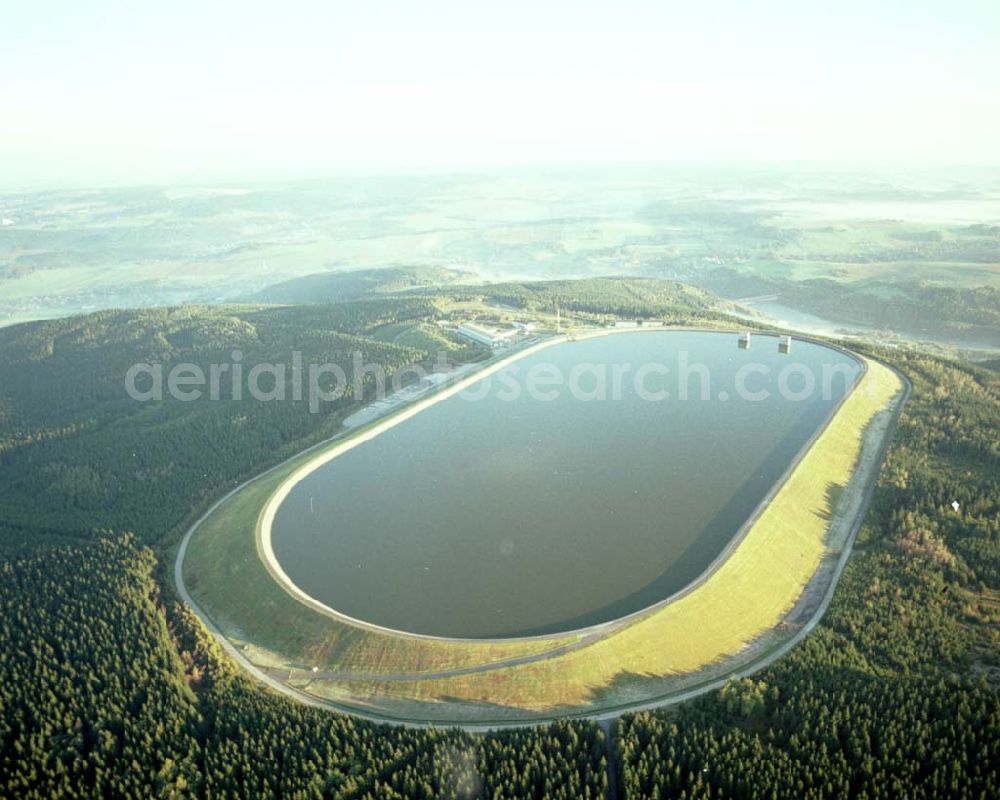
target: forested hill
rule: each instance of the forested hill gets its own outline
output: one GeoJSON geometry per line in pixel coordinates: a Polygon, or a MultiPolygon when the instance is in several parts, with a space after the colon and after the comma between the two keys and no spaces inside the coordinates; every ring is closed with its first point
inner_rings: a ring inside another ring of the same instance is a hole
{"type": "Polygon", "coordinates": [[[410,267],[383,267],[379,268],[316,273],[273,284],[246,298],[247,302],[274,304],[300,304],[334,302],[415,290],[430,290],[458,283],[476,283],[476,277],[473,273],[443,268],[423,266],[418,268],[410,267]]]}
{"type": "Polygon", "coordinates": [[[325,303],[362,298],[432,296],[457,300],[480,300],[527,310],[553,311],[557,306],[565,311],[598,317],[604,315],[647,317],[677,314],[703,316],[724,310],[726,305],[709,292],[680,282],[647,278],[593,278],[589,279],[486,283],[476,280],[475,274],[452,270],[425,268],[385,268],[312,274],[273,285],[249,298],[255,302],[302,304],[325,303]]]}
{"type": "Polygon", "coordinates": [[[535,311],[551,311],[557,307],[563,311],[574,312],[587,318],[615,317],[644,318],[663,317],[668,320],[679,322],[713,319],[725,314],[727,307],[719,298],[706,291],[680,282],[645,278],[598,279],[488,284],[475,287],[454,287],[448,290],[450,296],[462,298],[481,296],[492,302],[535,311]]]}
{"type": "Polygon", "coordinates": [[[427,357],[427,351],[373,338],[366,333],[392,321],[425,319],[435,312],[430,300],[368,301],[305,308],[201,307],[101,313],[88,316],[0,329],[0,411],[4,420],[0,441],[0,541],[9,548],[54,537],[79,538],[98,528],[129,530],[154,543],[183,520],[189,512],[264,465],[289,454],[311,437],[333,430],[352,398],[323,404],[320,413],[310,413],[306,400],[274,403],[232,398],[232,381],[220,380],[219,402],[183,402],[166,395],[163,402],[136,402],[125,393],[125,374],[132,364],[198,364],[207,374],[210,363],[229,363],[238,349],[245,364],[289,362],[293,350],[301,351],[304,363],[337,363],[350,375],[354,353],[361,353],[365,362],[382,364],[388,372],[427,357]]]}
{"type": "MultiPolygon", "coordinates": [[[[113,312],[0,329],[0,529],[5,553],[0,568],[0,797],[518,798],[606,796],[607,778],[603,733],[584,721],[483,736],[383,728],[299,705],[264,691],[238,673],[174,596],[163,566],[170,534],[229,485],[337,428],[345,406],[314,414],[293,402],[135,403],[123,394],[123,371],[137,360],[207,364],[242,349],[245,361],[284,356],[293,346],[316,358],[339,359],[359,347],[388,365],[402,365],[441,346],[468,347],[441,336],[431,319],[497,302],[533,309],[558,302],[566,315],[628,314],[679,321],[710,320],[713,310],[675,283],[606,282],[606,295],[592,296],[599,282],[518,285],[471,292],[468,287],[298,308],[236,307],[113,312]]],[[[1000,374],[897,349],[876,353],[911,376],[914,386],[859,542],[823,624],[779,664],[677,710],[629,716],[615,734],[622,797],[885,798],[994,797],[1000,788],[1000,374]]],[[[455,351],[467,359],[484,355],[468,348],[455,351]]]]}

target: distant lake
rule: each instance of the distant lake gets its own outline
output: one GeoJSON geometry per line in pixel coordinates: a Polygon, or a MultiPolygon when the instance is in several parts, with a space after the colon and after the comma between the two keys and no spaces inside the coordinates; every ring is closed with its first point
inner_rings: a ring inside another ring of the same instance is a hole
{"type": "Polygon", "coordinates": [[[845,334],[865,336],[869,338],[878,337],[880,333],[884,339],[887,332],[905,341],[915,342],[928,341],[950,346],[973,349],[996,350],[998,345],[986,340],[978,340],[938,334],[915,334],[900,330],[880,328],[854,322],[838,321],[824,318],[788,306],[772,300],[743,300],[740,304],[758,313],[776,323],[777,327],[791,329],[814,335],[834,337],[845,334]]]}
{"type": "Polygon", "coordinates": [[[417,633],[464,637],[495,637],[557,632],[612,620],[666,598],[691,582],[718,556],[857,377],[861,367],[847,355],[826,346],[795,340],[790,353],[779,353],[777,338],[754,335],[749,349],[738,348],[736,334],[686,331],[624,333],[560,344],[526,356],[460,394],[444,400],[322,466],[295,485],[276,513],[271,540],[280,566],[301,589],[336,610],[371,623],[417,633]],[[688,363],[688,400],[678,399],[681,364],[688,363]],[[576,392],[552,382],[553,373],[573,382],[576,392]],[[536,398],[528,394],[528,375],[551,379],[534,383],[536,398]],[[702,378],[707,372],[709,399],[702,399],[702,378]],[[809,374],[816,386],[808,393],[809,374]]]}

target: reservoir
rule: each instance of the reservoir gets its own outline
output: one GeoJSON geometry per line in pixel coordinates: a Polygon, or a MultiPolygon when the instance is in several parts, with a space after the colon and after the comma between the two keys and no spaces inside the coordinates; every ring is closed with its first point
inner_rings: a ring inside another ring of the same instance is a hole
{"type": "Polygon", "coordinates": [[[271,545],[283,570],[300,589],[340,613],[391,629],[440,636],[484,638],[556,633],[614,620],[671,596],[695,580],[718,557],[858,378],[861,368],[852,356],[824,345],[795,339],[789,353],[779,352],[777,337],[753,334],[747,347],[738,346],[737,333],[667,330],[623,333],[562,343],[534,352],[319,467],[293,486],[274,516],[271,545]]]}

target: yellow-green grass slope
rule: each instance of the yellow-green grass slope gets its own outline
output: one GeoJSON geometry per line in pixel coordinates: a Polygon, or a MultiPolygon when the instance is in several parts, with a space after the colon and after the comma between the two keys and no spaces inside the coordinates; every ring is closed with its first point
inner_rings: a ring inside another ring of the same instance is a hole
{"type": "MultiPolygon", "coordinates": [[[[840,496],[847,489],[861,453],[865,431],[879,412],[887,409],[903,388],[899,377],[889,368],[870,360],[866,374],[731,555],[705,582],[683,597],[593,643],[549,659],[467,675],[415,682],[342,682],[329,688],[340,696],[346,690],[358,698],[481,703],[540,712],[589,705],[617,681],[629,677],[659,678],[693,672],[746,649],[748,644],[781,623],[815,573],[828,548],[828,535],[840,496]]],[[[311,685],[310,691],[322,695],[324,686],[318,682],[311,685]]]]}

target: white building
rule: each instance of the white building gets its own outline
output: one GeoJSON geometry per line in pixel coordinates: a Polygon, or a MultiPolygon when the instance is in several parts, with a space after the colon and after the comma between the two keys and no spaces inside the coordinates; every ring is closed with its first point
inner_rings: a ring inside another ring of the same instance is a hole
{"type": "Polygon", "coordinates": [[[519,333],[517,329],[500,330],[472,323],[461,324],[457,329],[457,333],[478,343],[495,348],[501,346],[519,333]]]}

